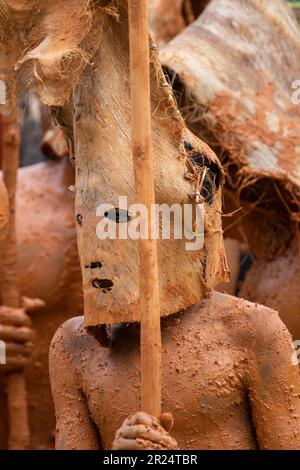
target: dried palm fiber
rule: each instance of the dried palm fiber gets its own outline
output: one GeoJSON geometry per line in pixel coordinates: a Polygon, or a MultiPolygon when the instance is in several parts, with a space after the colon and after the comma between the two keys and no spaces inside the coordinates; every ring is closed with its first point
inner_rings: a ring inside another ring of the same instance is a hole
{"type": "MultiPolygon", "coordinates": [[[[40,51],[31,61],[31,65],[40,84],[42,100],[49,105],[56,120],[73,140],[71,151],[75,149],[73,157],[76,171],[75,204],[79,252],[83,278],[84,310],[87,326],[108,323],[138,321],[140,315],[138,281],[138,242],[133,240],[98,240],[95,229],[99,221],[96,212],[100,203],[109,203],[118,208],[119,196],[128,196],[128,206],[134,203],[134,185],[133,164],[130,152],[130,116],[128,28],[127,1],[114,2],[117,9],[112,9],[110,4],[104,8],[102,2],[79,2],[89,18],[90,28],[86,28],[86,37],[74,45],[74,50],[80,51],[79,57],[90,57],[81,74],[72,72],[72,67],[64,71],[69,80],[64,80],[64,107],[62,93],[62,85],[55,72],[53,83],[47,66],[45,75],[43,65],[58,41],[60,46],[61,61],[64,62],[64,52],[61,48],[65,35],[69,38],[69,31],[74,29],[74,16],[69,12],[59,27],[55,25],[56,39],[47,49],[46,60],[39,45],[35,42],[31,46],[40,51]],[[73,86],[72,98],[70,92],[73,86]]],[[[185,126],[159,64],[156,48],[151,43],[151,94],[153,141],[155,161],[155,180],[156,202],[160,204],[189,203],[198,186],[199,179],[206,174],[203,188],[209,186],[214,195],[205,202],[205,244],[202,250],[188,252],[185,248],[185,240],[160,240],[158,244],[161,306],[161,315],[167,315],[185,308],[208,295],[215,285],[227,277],[227,267],[224,252],[221,222],[221,201],[222,169],[216,157],[208,146],[191,134],[185,126]],[[191,181],[186,180],[186,171],[189,175],[191,181]],[[199,164],[194,163],[198,158],[199,164]]],[[[35,29],[47,37],[47,26],[60,21],[61,1],[53,3],[38,19],[35,29]]],[[[28,59],[33,56],[29,42],[30,34],[26,37],[28,59]]],[[[72,47],[68,38],[67,55],[72,47]]]]}
{"type": "Polygon", "coordinates": [[[299,231],[300,213],[300,107],[292,103],[292,83],[299,78],[300,48],[299,29],[285,1],[278,0],[212,0],[202,15],[164,48],[161,54],[161,62],[167,70],[179,92],[178,101],[188,126],[218,152],[229,175],[225,191],[225,213],[243,207],[234,217],[224,219],[228,235],[241,238],[257,255],[268,259],[285,250],[295,232],[299,231]]]}
{"type": "Polygon", "coordinates": [[[89,6],[91,2],[87,0],[59,0],[52,2],[45,0],[22,1],[18,0],[1,1],[0,14],[0,34],[2,51],[8,55],[8,61],[4,58],[6,63],[2,64],[6,70],[9,61],[13,60],[16,71],[24,64],[31,60],[32,66],[27,78],[34,76],[39,85],[39,93],[44,103],[50,105],[54,103],[59,106],[64,104],[72,90],[73,78],[78,76],[90,58],[100,39],[93,35],[92,26],[93,18],[89,6]],[[89,47],[80,48],[80,44],[85,38],[89,47]]]}
{"type": "Polygon", "coordinates": [[[210,0],[149,0],[149,20],[151,33],[156,43],[163,47],[167,43],[183,30],[185,27],[196,19],[206,6],[210,0]]]}

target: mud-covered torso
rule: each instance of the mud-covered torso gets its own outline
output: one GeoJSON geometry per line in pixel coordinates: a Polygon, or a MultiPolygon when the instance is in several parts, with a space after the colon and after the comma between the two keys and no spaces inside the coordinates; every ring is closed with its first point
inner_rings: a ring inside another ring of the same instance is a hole
{"type": "MultiPolygon", "coordinates": [[[[172,433],[182,449],[247,449],[256,447],[251,421],[246,390],[243,383],[243,370],[247,359],[240,348],[233,347],[230,335],[231,328],[235,329],[235,325],[231,325],[231,316],[226,316],[225,307],[215,314],[215,319],[210,311],[211,301],[208,300],[191,310],[164,321],[162,330],[163,344],[162,410],[173,414],[175,423],[172,433]]],[[[139,332],[136,326],[129,327],[118,327],[113,346],[106,350],[100,347],[96,341],[84,333],[76,338],[73,344],[77,353],[74,357],[74,363],[79,374],[83,394],[86,400],[93,420],[98,428],[103,448],[110,448],[115,433],[125,418],[140,409],[139,332]]]]}
{"type": "MultiPolygon", "coordinates": [[[[80,268],[78,264],[76,241],[76,235],[73,212],[73,194],[66,188],[74,181],[73,170],[67,161],[60,162],[51,162],[30,166],[21,170],[19,176],[19,185],[17,197],[17,227],[18,251],[18,261],[20,269],[20,286],[22,295],[40,298],[46,302],[48,308],[56,305],[62,298],[66,298],[64,289],[72,284],[72,290],[80,295],[81,279],[80,268]]],[[[72,308],[76,309],[76,303],[72,308]]]]}

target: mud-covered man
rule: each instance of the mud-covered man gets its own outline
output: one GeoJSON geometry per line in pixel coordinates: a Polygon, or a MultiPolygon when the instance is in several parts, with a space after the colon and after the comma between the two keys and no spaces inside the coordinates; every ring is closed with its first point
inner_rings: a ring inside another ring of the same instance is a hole
{"type": "Polygon", "coordinates": [[[83,279],[84,315],[65,322],[55,336],[50,349],[50,373],[57,420],[56,447],[62,449],[295,449],[300,445],[300,382],[298,368],[291,361],[293,351],[291,337],[275,312],[233,297],[215,293],[213,289],[225,276],[226,266],[222,236],[221,211],[222,170],[216,157],[207,146],[188,131],[177,109],[159,64],[155,47],[151,43],[151,93],[156,202],[160,204],[186,204],[197,195],[205,208],[204,247],[196,252],[185,251],[185,240],[158,240],[162,324],[162,408],[164,413],[160,420],[139,412],[140,408],[138,250],[137,240],[100,240],[97,236],[97,208],[101,202],[111,203],[115,208],[120,194],[127,196],[130,204],[134,201],[134,182],[130,146],[130,115],[128,26],[127,2],[119,0],[117,11],[105,2],[92,3],[85,1],[65,2],[52,2],[51,7],[43,0],[43,29],[37,24],[40,18],[30,14],[30,36],[20,54],[24,61],[32,59],[42,83],[41,94],[44,101],[51,106],[57,121],[74,138],[75,160],[75,209],[79,254],[83,279]],[[89,66],[78,58],[75,53],[82,49],[93,57],[89,66]],[[113,324],[104,347],[102,334],[104,324],[113,324]],[[68,125],[64,118],[67,107],[75,119],[68,125]],[[72,29],[68,26],[72,16],[72,29]]]}

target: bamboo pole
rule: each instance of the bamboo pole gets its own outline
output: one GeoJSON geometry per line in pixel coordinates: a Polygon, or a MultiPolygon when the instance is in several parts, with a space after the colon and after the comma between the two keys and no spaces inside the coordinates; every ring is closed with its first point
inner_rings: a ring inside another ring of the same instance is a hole
{"type": "MultiPolygon", "coordinates": [[[[18,283],[17,256],[15,205],[17,181],[17,175],[19,164],[19,150],[20,140],[17,110],[17,105],[13,96],[11,106],[11,116],[3,118],[3,178],[7,189],[9,201],[9,221],[7,234],[4,244],[4,248],[1,260],[1,296],[3,305],[15,308],[20,308],[20,295],[18,283]]],[[[7,390],[8,404],[9,426],[9,439],[8,446],[10,450],[23,450],[29,448],[30,436],[28,421],[27,399],[25,379],[22,372],[10,372],[7,377],[7,390]]]]}
{"type": "Polygon", "coordinates": [[[132,154],[134,162],[136,197],[136,202],[145,205],[148,211],[148,239],[139,240],[139,274],[141,309],[141,400],[142,410],[153,416],[160,417],[161,413],[161,339],[157,247],[156,240],[151,239],[151,207],[155,201],[151,127],[150,84],[148,18],[148,0],[129,0],[130,73],[132,118],[132,154]]]}

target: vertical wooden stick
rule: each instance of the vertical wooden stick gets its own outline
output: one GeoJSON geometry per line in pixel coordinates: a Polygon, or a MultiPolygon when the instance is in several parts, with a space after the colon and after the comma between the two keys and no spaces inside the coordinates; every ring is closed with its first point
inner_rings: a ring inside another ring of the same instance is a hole
{"type": "Polygon", "coordinates": [[[132,123],[132,153],[134,161],[136,196],[136,202],[144,205],[148,211],[148,239],[139,241],[140,273],[141,325],[141,388],[142,410],[153,416],[159,417],[161,413],[161,339],[157,247],[156,240],[151,239],[150,233],[151,229],[151,206],[155,203],[153,157],[152,152],[150,90],[149,38],[148,31],[148,0],[129,0],[129,22],[131,89],[132,123]]]}
{"type": "MultiPolygon", "coordinates": [[[[7,189],[9,201],[9,224],[3,252],[1,259],[1,268],[2,272],[1,281],[1,295],[3,305],[16,308],[20,308],[20,296],[18,282],[17,257],[16,226],[15,213],[16,209],[15,205],[18,167],[19,167],[19,149],[20,141],[18,120],[17,113],[17,104],[13,96],[11,106],[11,116],[8,118],[3,118],[3,168],[4,182],[7,189]]],[[[7,380],[8,411],[9,417],[9,450],[26,449],[29,447],[30,435],[29,431],[26,388],[25,379],[22,372],[13,372],[8,375],[7,380]]]]}
{"type": "Polygon", "coordinates": [[[0,113],[0,171],[2,168],[3,152],[3,129],[2,116],[0,113]]]}

